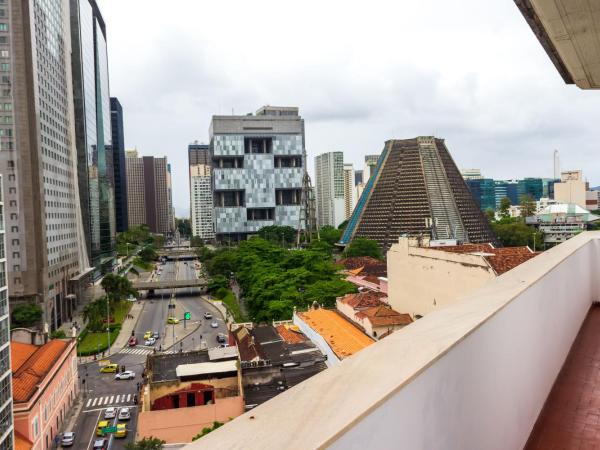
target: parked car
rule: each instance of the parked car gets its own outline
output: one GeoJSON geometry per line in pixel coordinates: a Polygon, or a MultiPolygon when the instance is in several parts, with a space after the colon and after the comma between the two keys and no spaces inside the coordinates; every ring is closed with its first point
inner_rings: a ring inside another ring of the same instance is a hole
{"type": "Polygon", "coordinates": [[[212,319],[213,316],[212,315],[210,312],[205,312],[204,314],[204,318],[207,319],[212,319]]]}
{"type": "Polygon", "coordinates": [[[108,364],[100,368],[100,372],[103,373],[116,373],[118,366],[117,364],[108,364]]]}
{"type": "Polygon", "coordinates": [[[160,337],[160,333],[158,331],[154,331],[153,333],[153,337],[156,339],[159,339],[160,337]]]}
{"type": "Polygon", "coordinates": [[[118,418],[118,420],[129,420],[131,417],[130,408],[126,407],[122,407],[119,411],[118,418]]]}
{"type": "Polygon", "coordinates": [[[137,338],[134,336],[130,337],[128,344],[129,347],[133,347],[137,345],[138,343],[137,338]]]}
{"type": "Polygon", "coordinates": [[[117,373],[115,376],[115,380],[125,380],[134,379],[135,377],[135,373],[132,371],[122,371],[124,372],[117,373]]]}
{"type": "Polygon", "coordinates": [[[117,412],[115,407],[108,407],[104,412],[104,419],[111,419],[115,418],[117,412]]]}
{"type": "Polygon", "coordinates": [[[106,439],[97,439],[96,441],[95,439],[93,446],[93,450],[104,450],[108,448],[108,440],[106,439]]]}
{"type": "Polygon", "coordinates": [[[127,432],[126,425],[123,423],[118,423],[117,426],[117,430],[114,435],[116,439],[117,438],[124,438],[127,436],[127,432]]]}
{"type": "Polygon", "coordinates": [[[220,332],[217,336],[217,342],[222,344],[227,342],[227,336],[225,334],[221,333],[220,332]]]}
{"type": "Polygon", "coordinates": [[[168,317],[167,322],[167,324],[178,324],[180,320],[174,317],[168,317]]]}
{"type": "Polygon", "coordinates": [[[211,327],[214,328],[218,328],[219,325],[218,322],[214,321],[211,323],[211,327]]]}
{"type": "Polygon", "coordinates": [[[74,442],[75,434],[74,432],[66,432],[62,434],[61,445],[63,447],[67,447],[72,446],[74,442]]]}
{"type": "Polygon", "coordinates": [[[133,295],[129,295],[128,297],[128,301],[133,302],[137,301],[137,298],[134,296],[133,295]]]}
{"type": "Polygon", "coordinates": [[[153,337],[149,337],[149,338],[145,340],[145,345],[148,346],[152,346],[156,343],[156,339],[153,337]]]}

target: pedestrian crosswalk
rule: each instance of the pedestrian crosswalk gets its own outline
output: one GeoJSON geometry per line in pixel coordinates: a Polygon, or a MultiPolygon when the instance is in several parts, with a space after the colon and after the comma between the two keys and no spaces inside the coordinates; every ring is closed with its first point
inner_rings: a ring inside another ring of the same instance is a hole
{"type": "MultiPolygon", "coordinates": [[[[123,354],[146,355],[150,354],[154,352],[154,349],[145,347],[126,347],[119,351],[118,353],[123,354]]],[[[169,351],[159,352],[161,353],[167,353],[165,354],[175,353],[175,351],[171,350],[167,350],[169,351]]],[[[155,350],[159,353],[158,349],[155,350]]]]}
{"type": "Polygon", "coordinates": [[[121,404],[125,404],[133,402],[133,394],[111,394],[113,395],[108,395],[97,397],[88,398],[85,405],[85,408],[96,408],[114,406],[121,404]]]}

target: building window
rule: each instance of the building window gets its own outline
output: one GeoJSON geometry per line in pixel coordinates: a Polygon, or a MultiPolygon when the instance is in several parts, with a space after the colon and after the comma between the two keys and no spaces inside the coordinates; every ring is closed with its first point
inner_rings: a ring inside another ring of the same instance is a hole
{"type": "Polygon", "coordinates": [[[268,154],[272,153],[272,138],[260,138],[244,138],[244,152],[247,154],[268,154]]]}
{"type": "Polygon", "coordinates": [[[36,439],[39,433],[39,421],[38,416],[35,416],[32,423],[32,429],[33,437],[36,439]]]}
{"type": "Polygon", "coordinates": [[[247,220],[250,221],[274,220],[275,213],[274,208],[247,208],[247,220]]]}
{"type": "Polygon", "coordinates": [[[299,205],[301,202],[301,189],[276,189],[275,192],[276,205],[299,205]]]}
{"type": "Polygon", "coordinates": [[[8,31],[8,24],[6,23],[0,23],[0,32],[3,32],[8,31]]]}

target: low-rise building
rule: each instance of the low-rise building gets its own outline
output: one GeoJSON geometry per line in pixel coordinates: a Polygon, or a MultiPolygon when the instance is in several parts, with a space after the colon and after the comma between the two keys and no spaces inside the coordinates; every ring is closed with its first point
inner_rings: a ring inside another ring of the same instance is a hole
{"type": "Polygon", "coordinates": [[[288,321],[270,325],[255,326],[251,324],[237,325],[232,332],[239,349],[241,363],[245,405],[246,409],[251,409],[261,404],[318,373],[326,369],[326,357],[317,346],[313,343],[300,331],[298,327],[288,321]]]}
{"type": "Polygon", "coordinates": [[[349,257],[338,261],[338,264],[342,266],[346,274],[346,280],[355,285],[361,290],[366,290],[378,292],[387,293],[388,282],[387,277],[387,267],[385,262],[371,257],[349,257]]]}
{"type": "Polygon", "coordinates": [[[360,326],[367,335],[375,339],[380,339],[387,336],[391,333],[413,322],[411,315],[400,313],[391,308],[386,302],[387,298],[383,293],[366,291],[355,294],[348,294],[343,297],[336,299],[336,306],[338,311],[360,326]]]}
{"type": "Polygon", "coordinates": [[[181,353],[152,355],[148,358],[147,369],[147,381],[143,391],[143,400],[138,419],[137,439],[153,436],[164,440],[168,443],[187,443],[204,428],[212,425],[214,421],[226,422],[244,412],[244,408],[240,366],[237,357],[237,352],[229,350],[225,352],[212,352],[203,350],[181,353]]]}
{"type": "Polygon", "coordinates": [[[372,344],[374,340],[336,311],[317,307],[305,312],[296,312],[293,317],[293,322],[310,340],[316,344],[327,357],[327,366],[330,367],[351,356],[372,344]]]}
{"type": "Polygon", "coordinates": [[[43,345],[34,345],[11,341],[12,375],[13,379],[14,423],[15,434],[20,446],[24,446],[34,450],[45,450],[51,448],[53,441],[72,406],[78,392],[76,340],[54,339],[43,345]]]}
{"type": "Polygon", "coordinates": [[[587,210],[574,203],[559,203],[557,204],[552,204],[543,209],[534,216],[526,218],[526,223],[534,226],[544,234],[544,241],[546,244],[553,245],[563,242],[586,230],[589,223],[597,221],[600,217],[591,213],[587,210]]]}
{"type": "Polygon", "coordinates": [[[493,279],[535,256],[534,252],[527,247],[514,247],[496,248],[490,244],[472,244],[432,247],[424,240],[420,245],[416,239],[400,238],[397,244],[392,245],[387,256],[389,288],[389,303],[395,310],[408,313],[414,318],[419,318],[437,309],[453,304],[464,296],[493,279]]]}

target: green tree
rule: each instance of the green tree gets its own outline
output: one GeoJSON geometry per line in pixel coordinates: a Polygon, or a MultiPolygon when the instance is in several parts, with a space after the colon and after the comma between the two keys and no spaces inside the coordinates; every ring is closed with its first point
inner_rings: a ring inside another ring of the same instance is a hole
{"type": "Polygon", "coordinates": [[[509,212],[511,204],[511,200],[507,197],[503,197],[500,202],[499,213],[500,211],[500,217],[502,218],[506,218],[510,217],[510,212],[509,212]]]}
{"type": "Polygon", "coordinates": [[[261,238],[277,244],[285,246],[293,244],[296,240],[296,236],[297,232],[293,227],[287,226],[281,226],[274,225],[262,227],[257,233],[261,238]]]}
{"type": "Polygon", "coordinates": [[[224,423],[218,421],[214,421],[212,426],[203,428],[201,432],[192,438],[192,441],[199,439],[204,436],[217,429],[224,425],[224,423]]]}
{"type": "Polygon", "coordinates": [[[127,443],[125,447],[126,450],[162,450],[163,446],[166,442],[160,439],[152,437],[148,437],[138,441],[134,442],[127,443]]]}
{"type": "Polygon", "coordinates": [[[225,289],[229,287],[229,283],[227,278],[222,275],[218,275],[214,277],[208,282],[207,288],[208,292],[213,293],[219,290],[220,289],[225,288],[225,289]]]}
{"type": "Polygon", "coordinates": [[[348,224],[349,220],[350,219],[346,219],[338,226],[338,230],[342,230],[340,231],[344,232],[348,224]]]}
{"type": "Polygon", "coordinates": [[[332,246],[336,244],[340,239],[342,234],[342,230],[335,228],[331,226],[323,226],[319,231],[320,239],[326,242],[332,246]]]}
{"type": "Polygon", "coordinates": [[[196,236],[192,236],[190,239],[190,246],[193,247],[200,247],[204,246],[204,242],[203,241],[200,237],[196,236]]]}
{"type": "Polygon", "coordinates": [[[38,324],[42,316],[43,311],[41,307],[33,303],[26,303],[15,306],[16,307],[12,308],[11,319],[11,324],[15,327],[29,327],[38,324]]]}
{"type": "Polygon", "coordinates": [[[61,329],[59,329],[54,331],[50,334],[50,338],[53,339],[63,339],[67,337],[65,331],[61,329]]]}
{"type": "Polygon", "coordinates": [[[152,245],[146,245],[145,247],[141,249],[138,255],[143,261],[148,262],[154,261],[158,259],[158,255],[155,249],[152,245]]]}
{"type": "Polygon", "coordinates": [[[378,259],[383,259],[383,254],[380,247],[376,241],[364,238],[355,238],[346,249],[344,253],[345,257],[368,256],[378,259]]]}
{"type": "Polygon", "coordinates": [[[175,219],[176,223],[176,227],[178,231],[179,230],[180,235],[186,237],[191,236],[192,232],[191,231],[191,226],[190,219],[188,218],[177,218],[175,219]]]}
{"type": "Polygon", "coordinates": [[[543,233],[537,231],[535,227],[526,225],[522,220],[514,219],[508,218],[510,219],[503,219],[497,222],[491,224],[493,230],[503,246],[528,246],[533,249],[540,250],[543,246],[543,233]]]}
{"type": "Polygon", "coordinates": [[[493,209],[489,208],[487,208],[484,212],[485,215],[489,223],[495,220],[495,213],[493,209]]]}
{"type": "Polygon", "coordinates": [[[104,276],[101,285],[109,300],[113,302],[122,300],[131,295],[136,295],[137,292],[134,289],[129,279],[124,276],[109,273],[104,276]]]}
{"type": "Polygon", "coordinates": [[[106,307],[106,300],[99,299],[95,301],[90,303],[89,303],[84,307],[83,312],[83,316],[88,325],[88,329],[91,331],[103,331],[104,327],[104,320],[107,314],[106,307]]]}
{"type": "Polygon", "coordinates": [[[522,217],[524,221],[526,217],[529,217],[534,215],[536,211],[536,204],[534,198],[529,194],[525,194],[520,197],[521,218],[522,217]]]}

